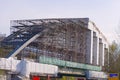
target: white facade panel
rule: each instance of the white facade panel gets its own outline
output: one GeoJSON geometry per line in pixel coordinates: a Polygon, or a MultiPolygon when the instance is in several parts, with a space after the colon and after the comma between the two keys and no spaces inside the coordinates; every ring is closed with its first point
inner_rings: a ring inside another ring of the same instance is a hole
{"type": "Polygon", "coordinates": [[[58,72],[58,67],[53,65],[44,64],[32,62],[24,60],[16,60],[12,58],[7,59],[5,58],[0,58],[0,69],[7,70],[17,73],[19,73],[24,76],[27,77],[29,77],[30,73],[43,74],[47,74],[56,75],[58,72]]]}

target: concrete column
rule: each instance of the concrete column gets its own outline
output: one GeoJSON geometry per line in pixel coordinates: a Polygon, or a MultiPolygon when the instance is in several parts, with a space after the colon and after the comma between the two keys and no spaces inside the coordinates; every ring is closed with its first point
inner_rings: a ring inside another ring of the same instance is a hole
{"type": "Polygon", "coordinates": [[[107,47],[103,48],[105,49],[104,52],[104,67],[105,65],[108,72],[109,70],[109,49],[107,47]]]}
{"type": "Polygon", "coordinates": [[[102,43],[100,43],[99,46],[99,65],[102,65],[102,43]]]}
{"type": "Polygon", "coordinates": [[[97,37],[97,65],[99,65],[99,37],[97,37]]]}
{"type": "Polygon", "coordinates": [[[86,51],[86,63],[88,63],[92,64],[93,58],[93,31],[87,31],[86,40],[86,48],[87,46],[86,51]]]}
{"type": "Polygon", "coordinates": [[[104,44],[103,43],[99,43],[99,65],[103,66],[104,64],[104,44]]]}
{"type": "Polygon", "coordinates": [[[98,65],[98,63],[99,57],[98,59],[99,55],[99,38],[95,36],[94,35],[93,42],[93,63],[94,65],[98,65]]]}
{"type": "Polygon", "coordinates": [[[104,65],[104,61],[105,55],[104,57],[105,53],[105,45],[103,43],[103,53],[102,58],[103,56],[102,65],[103,67],[104,65]]]}

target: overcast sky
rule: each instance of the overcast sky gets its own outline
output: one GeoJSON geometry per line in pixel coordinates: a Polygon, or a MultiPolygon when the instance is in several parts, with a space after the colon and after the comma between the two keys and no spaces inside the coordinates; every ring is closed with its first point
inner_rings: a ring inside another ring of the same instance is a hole
{"type": "Polygon", "coordinates": [[[93,21],[97,26],[108,38],[108,39],[113,40],[114,34],[116,32],[117,28],[120,24],[120,0],[0,0],[0,32],[9,35],[10,33],[10,20],[28,19],[32,19],[49,18],[80,18],[89,17],[91,21],[93,21]]]}

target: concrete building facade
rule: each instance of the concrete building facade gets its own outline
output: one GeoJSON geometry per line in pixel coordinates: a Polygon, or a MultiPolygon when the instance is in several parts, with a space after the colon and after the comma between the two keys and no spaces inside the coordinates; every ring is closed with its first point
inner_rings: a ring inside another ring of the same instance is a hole
{"type": "Polygon", "coordinates": [[[86,42],[87,46],[87,53],[85,53],[89,55],[87,57],[88,59],[87,58],[88,61],[86,62],[91,64],[104,66],[104,59],[105,51],[104,50],[106,49],[108,53],[109,47],[109,43],[106,38],[103,34],[96,26],[93,22],[89,21],[88,27],[89,31],[88,29],[87,40],[87,44],[86,42]]]}
{"type": "MultiPolygon", "coordinates": [[[[107,54],[109,49],[108,48],[109,44],[106,38],[103,34],[96,26],[93,22],[88,19],[90,18],[59,18],[55,19],[45,19],[25,20],[15,20],[11,21],[11,33],[8,37],[3,40],[2,45],[6,46],[10,45],[9,46],[13,48],[12,52],[9,53],[5,58],[16,57],[19,59],[24,59],[22,58],[29,59],[33,59],[33,61],[46,64],[50,64],[58,66],[58,78],[62,78],[59,76],[70,76],[75,77],[75,76],[79,77],[83,80],[83,77],[86,78],[86,71],[87,71],[89,75],[98,74],[104,75],[103,74],[102,70],[102,66],[104,66],[105,62],[105,54],[107,54]]],[[[100,78],[98,75],[93,77],[96,78],[96,79],[100,78]]],[[[106,77],[103,76],[102,78],[102,75],[101,79],[106,77]]],[[[92,77],[89,77],[89,79],[92,79],[92,77]]]]}

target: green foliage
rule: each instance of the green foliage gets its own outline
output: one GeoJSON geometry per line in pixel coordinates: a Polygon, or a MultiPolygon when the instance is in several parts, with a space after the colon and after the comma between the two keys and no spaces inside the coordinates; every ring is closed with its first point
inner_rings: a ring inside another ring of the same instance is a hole
{"type": "Polygon", "coordinates": [[[0,57],[5,57],[11,52],[13,48],[11,47],[0,47],[0,57]]]}
{"type": "MultiPolygon", "coordinates": [[[[113,43],[109,46],[109,53],[108,57],[109,57],[108,63],[105,63],[105,67],[104,65],[105,68],[105,71],[109,73],[119,73],[120,71],[120,53],[118,44],[116,44],[115,42],[113,43]]],[[[105,55],[105,57],[106,57],[106,56],[105,55]]]]}
{"type": "Polygon", "coordinates": [[[6,71],[5,73],[5,70],[0,70],[0,75],[5,75],[6,71]]]}
{"type": "MultiPolygon", "coordinates": [[[[12,49],[12,47],[0,47],[0,58],[6,57],[8,55],[12,49]]],[[[5,70],[1,70],[0,68],[0,75],[5,75],[6,73],[6,71],[5,70]]]]}
{"type": "Polygon", "coordinates": [[[117,44],[113,43],[113,44],[109,46],[110,53],[113,54],[117,48],[117,44]]]}

